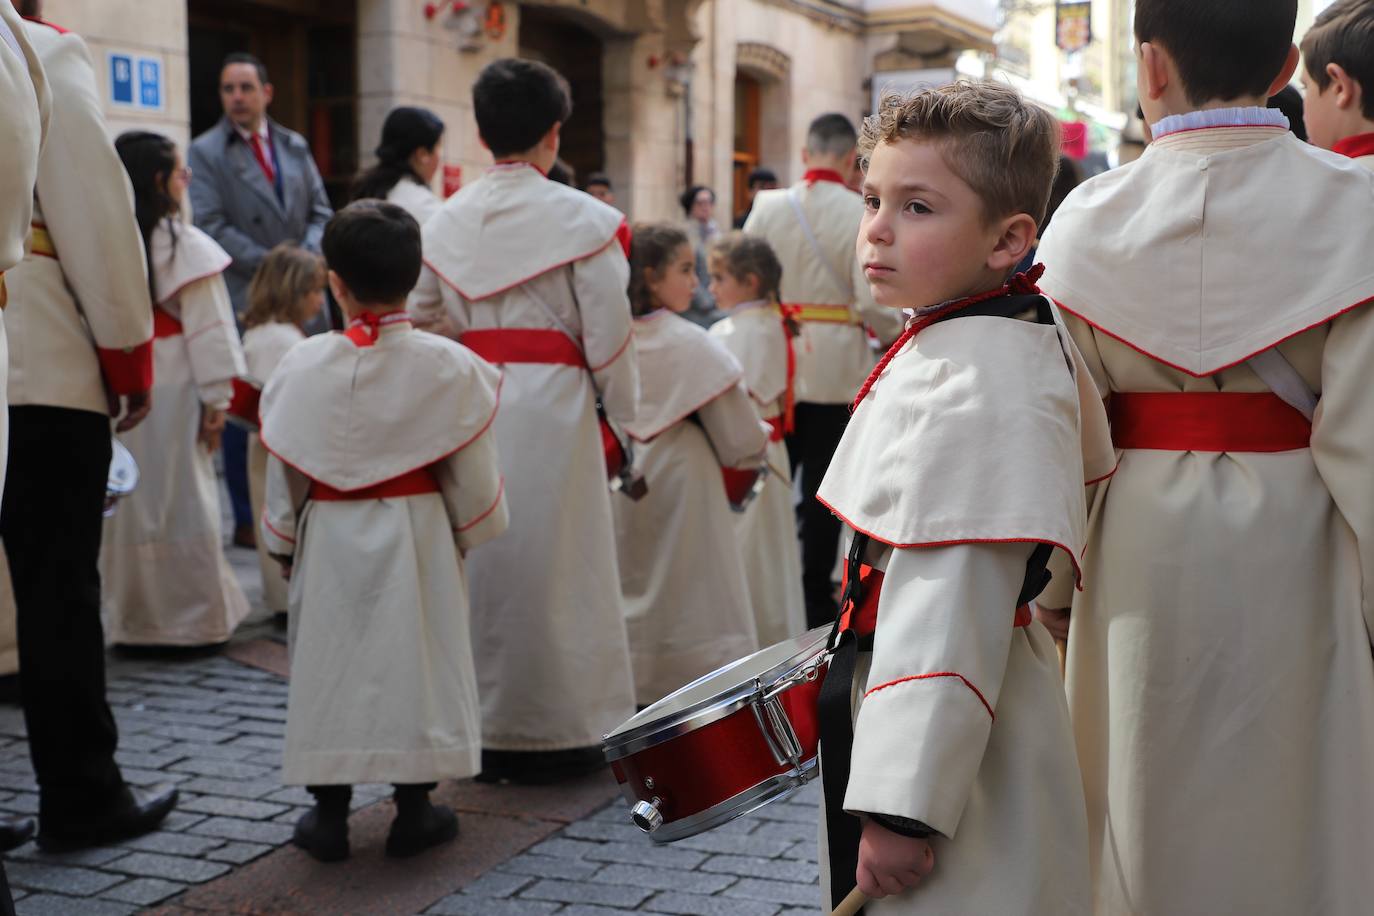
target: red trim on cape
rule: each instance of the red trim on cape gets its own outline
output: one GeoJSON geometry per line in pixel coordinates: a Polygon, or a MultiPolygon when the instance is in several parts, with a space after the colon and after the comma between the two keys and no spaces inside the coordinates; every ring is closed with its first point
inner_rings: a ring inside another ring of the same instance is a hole
{"type": "Polygon", "coordinates": [[[70,34],[70,30],[38,17],[34,16],[21,17],[27,21],[46,26],[56,31],[60,34],[70,34]]]}
{"type": "Polygon", "coordinates": [[[924,674],[907,676],[889,681],[872,688],[865,693],[865,699],[882,690],[907,682],[938,678],[957,678],[974,693],[987,711],[991,718],[995,721],[995,713],[982,692],[966,677],[956,672],[935,672],[924,674]]]}
{"type": "MultiPolygon", "coordinates": [[[[495,395],[495,402],[492,412],[479,430],[468,439],[449,451],[435,458],[401,472],[403,474],[441,462],[467,447],[488,431],[494,421],[500,406],[500,394],[504,379],[504,373],[498,380],[495,395]]],[[[315,478],[305,470],[284,457],[268,444],[260,430],[259,442],[267,452],[289,467],[313,481],[315,478]]],[[[354,489],[375,485],[383,481],[373,481],[354,489]]],[[[401,475],[391,475],[390,479],[401,475]]]]}
{"type": "Polygon", "coordinates": [[[1045,544],[1062,550],[1069,556],[1074,568],[1077,589],[1082,591],[1082,573],[1077,555],[1063,544],[1043,538],[1027,537],[997,538],[963,538],[941,541],[902,543],[895,542],[860,527],[818,494],[815,498],[833,514],[855,531],[895,549],[915,549],[965,545],[994,544],[1045,544]]]}
{"type": "Polygon", "coordinates": [[[293,545],[297,543],[296,539],[288,536],[281,532],[272,525],[267,516],[265,509],[261,518],[261,523],[276,537],[293,545]]]}
{"type": "Polygon", "coordinates": [[[499,483],[498,492],[494,501],[489,508],[467,523],[458,527],[455,531],[459,533],[465,532],[483,521],[493,513],[500,506],[504,493],[504,476],[502,476],[499,483]]]}
{"type": "Polygon", "coordinates": [[[617,227],[616,233],[592,250],[586,253],[549,266],[499,289],[486,293],[479,297],[475,297],[465,292],[453,281],[449,278],[428,258],[424,258],[423,262],[441,281],[470,302],[478,302],[506,292],[531,280],[579,261],[586,260],[599,254],[618,239],[619,227],[617,227]]]}
{"type": "Polygon", "coordinates": [[[633,326],[632,326],[625,340],[621,345],[607,361],[597,366],[588,366],[589,371],[594,373],[599,372],[607,368],[619,359],[629,348],[633,340],[633,326]]]}
{"type": "Polygon", "coordinates": [[[808,185],[813,185],[817,182],[833,182],[847,187],[847,184],[839,172],[831,169],[809,169],[803,176],[802,180],[808,183],[808,185]]]}
{"type": "Polygon", "coordinates": [[[220,275],[231,265],[233,259],[229,259],[217,268],[186,280],[170,293],[160,298],[155,304],[162,307],[180,295],[184,290],[195,283],[208,278],[220,275]]]}
{"type": "Polygon", "coordinates": [[[1239,359],[1206,372],[1197,373],[1169,361],[1152,353],[1122,336],[1109,330],[1053,297],[1049,297],[1062,310],[1068,312],[1101,333],[1119,342],[1142,355],[1194,378],[1205,378],[1235,367],[1260,354],[1300,335],[1330,322],[1364,305],[1374,304],[1374,295],[1339,310],[1327,317],[1277,339],[1239,359]]]}
{"type": "Polygon", "coordinates": [[[1112,478],[1119,469],[1120,465],[1119,459],[1118,461],[1111,471],[1097,478],[1090,480],[1085,483],[1085,487],[1097,484],[1112,478]]]}
{"type": "Polygon", "coordinates": [[[122,348],[108,348],[97,346],[96,352],[105,380],[115,395],[124,396],[145,392],[151,389],[153,382],[153,336],[137,346],[122,348]]]}
{"type": "Polygon", "coordinates": [[[645,434],[641,436],[627,430],[628,435],[636,442],[648,443],[674,426],[683,421],[706,405],[727,393],[741,381],[742,376],[738,376],[733,379],[722,389],[701,401],[697,405],[651,433],[645,434]]]}
{"type": "Polygon", "coordinates": [[[1356,158],[1374,155],[1374,132],[1346,137],[1333,144],[1332,151],[1350,158],[1356,158]]]}

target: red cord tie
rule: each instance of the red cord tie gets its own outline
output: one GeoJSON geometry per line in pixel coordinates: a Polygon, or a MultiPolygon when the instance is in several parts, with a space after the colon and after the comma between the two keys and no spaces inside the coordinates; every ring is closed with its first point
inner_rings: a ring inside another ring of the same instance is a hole
{"type": "Polygon", "coordinates": [[[379,336],[383,318],[401,314],[404,310],[394,310],[379,314],[369,310],[365,310],[356,315],[344,333],[357,347],[369,347],[375,344],[379,336]]]}
{"type": "Polygon", "coordinates": [[[786,347],[786,385],[784,394],[783,435],[790,435],[795,429],[795,389],[796,357],[794,340],[800,333],[799,317],[801,310],[799,306],[779,304],[779,308],[782,316],[782,326],[786,347]]]}
{"type": "Polygon", "coordinates": [[[916,320],[912,321],[879,361],[863,384],[851,406],[851,413],[855,410],[873,388],[881,374],[907,343],[928,326],[954,313],[978,304],[1008,295],[1032,295],[1041,293],[1037,284],[1045,269],[1043,264],[1035,264],[1026,272],[1017,274],[1000,288],[949,303],[916,320]]]}

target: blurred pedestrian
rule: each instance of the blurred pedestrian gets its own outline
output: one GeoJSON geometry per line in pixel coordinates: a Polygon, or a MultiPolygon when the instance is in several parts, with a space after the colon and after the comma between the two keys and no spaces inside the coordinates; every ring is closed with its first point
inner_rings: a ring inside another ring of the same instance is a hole
{"type": "Polygon", "coordinates": [[[721,233],[715,218],[716,195],[710,188],[700,185],[694,185],[681,194],[679,201],[685,215],[685,230],[693,249],[694,267],[698,282],[689,308],[683,313],[683,317],[703,327],[708,327],[721,317],[709,292],[710,279],[707,257],[710,245],[721,233]]]}
{"type": "Polygon", "coordinates": [[[398,107],[389,112],[383,124],[380,142],[374,153],[379,162],[359,176],[352,189],[351,199],[374,198],[388,200],[407,210],[421,226],[438,210],[443,201],[432,191],[432,181],[441,164],[440,147],[445,125],[439,117],[427,109],[414,107],[398,107]]]}
{"type": "Polygon", "coordinates": [[[593,172],[588,177],[584,187],[585,191],[602,202],[612,206],[616,206],[616,199],[611,180],[604,172],[593,172]]]}
{"type": "Polygon", "coordinates": [[[247,371],[223,275],[230,258],[206,233],[180,220],[184,196],[192,178],[172,140],[155,132],[133,131],[120,135],[115,146],[132,183],[136,216],[144,243],[154,305],[154,405],[146,421],[120,437],[139,465],[143,485],[122,500],[107,524],[102,552],[105,608],[112,643],[133,646],[201,646],[225,643],[251,609],[222,550],[219,487],[211,455],[218,450],[235,378],[247,371]]]}
{"type": "MultiPolygon", "coordinates": [[[[40,59],[52,91],[52,116],[38,166],[33,230],[25,260],[5,274],[9,300],[3,317],[10,342],[8,380],[10,432],[9,476],[0,521],[17,607],[21,692],[30,753],[39,789],[39,845],[51,851],[104,844],[154,829],[176,805],[176,789],[134,790],[126,784],[115,759],[118,731],[105,696],[105,644],[100,615],[100,542],[111,454],[110,416],[119,417],[114,430],[124,434],[142,422],[149,410],[153,368],[152,311],[145,262],[127,176],[111,143],[101,111],[99,83],[85,43],[76,34],[37,20],[24,23],[23,31],[40,59]]],[[[42,14],[31,2],[25,12],[42,14]]]]}
{"type": "Polygon", "coordinates": [[[732,226],[736,229],[742,229],[752,209],[754,199],[759,191],[776,189],[779,185],[776,175],[770,168],[755,168],[748,174],[746,192],[747,196],[745,209],[735,220],[732,226]]]}
{"type": "MultiPolygon", "coordinates": [[[[332,210],[306,138],[277,124],[266,114],[274,93],[265,65],[248,53],[228,54],[221,68],[219,90],[224,114],[218,123],[192,141],[187,159],[197,178],[189,190],[196,225],[217,242],[233,259],[224,276],[236,316],[246,308],[247,288],[256,269],[272,246],[287,241],[318,252],[321,235],[332,210]]],[[[231,425],[223,435],[224,468],[235,520],[234,544],[253,548],[255,526],[249,501],[246,460],[246,431],[231,425]]]]}

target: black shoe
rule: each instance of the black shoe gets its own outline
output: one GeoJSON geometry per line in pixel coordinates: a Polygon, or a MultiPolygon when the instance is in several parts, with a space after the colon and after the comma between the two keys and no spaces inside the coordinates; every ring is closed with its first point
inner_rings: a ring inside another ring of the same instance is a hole
{"type": "Polygon", "coordinates": [[[178,799],[178,789],[166,787],[146,793],[124,785],[119,791],[114,803],[97,810],[83,810],[59,819],[40,813],[40,827],[37,838],[38,847],[49,852],[67,851],[109,844],[150,832],[160,824],[174,808],[178,799]]]}
{"type": "Polygon", "coordinates": [[[297,822],[292,839],[293,844],[304,850],[315,859],[322,862],[334,862],[347,859],[350,854],[346,805],[341,814],[335,811],[325,814],[318,804],[303,815],[297,822]]]}
{"type": "Polygon", "coordinates": [[[19,675],[16,673],[4,675],[0,675],[0,702],[19,705],[20,700],[19,675]]]}
{"type": "Polygon", "coordinates": [[[11,851],[29,841],[33,836],[36,830],[36,823],[33,818],[23,817],[21,818],[0,818],[0,853],[11,851]]]}
{"type": "Polygon", "coordinates": [[[458,819],[452,809],[446,806],[435,806],[426,799],[421,808],[407,811],[398,807],[398,813],[391,827],[384,850],[388,856],[401,858],[415,856],[434,846],[453,840],[458,834],[458,819]]]}
{"type": "Polygon", "coordinates": [[[483,750],[482,755],[482,771],[476,778],[477,782],[488,783],[507,782],[526,785],[546,785],[573,780],[602,770],[606,765],[604,753],[598,746],[551,751],[530,752],[521,751],[483,750]]]}

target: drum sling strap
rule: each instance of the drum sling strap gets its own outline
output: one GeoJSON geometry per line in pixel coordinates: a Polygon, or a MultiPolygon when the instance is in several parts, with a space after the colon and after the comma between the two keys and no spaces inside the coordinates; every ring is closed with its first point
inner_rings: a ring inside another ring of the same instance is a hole
{"type": "MultiPolygon", "coordinates": [[[[856,531],[846,557],[845,586],[840,601],[840,612],[832,629],[830,644],[832,653],[818,700],[821,770],[825,809],[831,907],[837,907],[856,885],[857,856],[861,830],[861,819],[845,811],[843,805],[850,775],[853,739],[852,706],[853,683],[858,653],[873,649],[873,633],[860,634],[851,626],[864,599],[861,575],[864,558],[872,538],[856,531]]],[[[1053,324],[1053,318],[1047,300],[1039,296],[1008,296],[981,303],[952,314],[949,318],[979,316],[1014,318],[1033,310],[1036,323],[1053,324]]],[[[1030,604],[1049,583],[1051,575],[1047,568],[1053,549],[1050,544],[1037,543],[1027,562],[1026,574],[1015,607],[1030,604]]]]}

